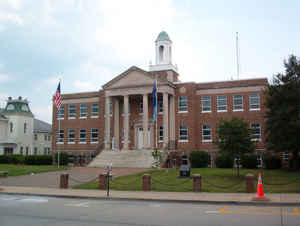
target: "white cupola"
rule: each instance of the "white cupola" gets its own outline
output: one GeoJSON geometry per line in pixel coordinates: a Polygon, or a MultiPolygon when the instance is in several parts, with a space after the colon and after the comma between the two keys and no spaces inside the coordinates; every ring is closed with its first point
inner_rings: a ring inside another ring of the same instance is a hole
{"type": "Polygon", "coordinates": [[[172,42],[168,35],[165,31],[161,31],[163,32],[160,32],[155,42],[155,48],[156,58],[155,65],[150,65],[149,71],[163,71],[172,70],[176,72],[177,72],[177,67],[175,67],[172,63],[172,42]]]}

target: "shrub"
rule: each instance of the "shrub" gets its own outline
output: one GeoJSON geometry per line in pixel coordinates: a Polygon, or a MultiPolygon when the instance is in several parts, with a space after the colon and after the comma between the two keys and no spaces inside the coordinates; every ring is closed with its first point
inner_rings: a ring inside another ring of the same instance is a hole
{"type": "Polygon", "coordinates": [[[1,155],[0,158],[0,163],[7,164],[24,164],[25,157],[22,155],[1,155]]]}
{"type": "Polygon", "coordinates": [[[265,156],[264,161],[265,167],[268,169],[277,169],[281,168],[281,160],[279,156],[271,155],[273,156],[265,156]]]}
{"type": "MultiPolygon", "coordinates": [[[[68,163],[68,154],[65,152],[60,152],[60,165],[67,165],[68,163]]],[[[56,152],[55,155],[55,161],[57,164],[58,160],[58,152],[56,152]]]]}
{"type": "Polygon", "coordinates": [[[234,159],[232,155],[228,154],[223,154],[219,155],[216,159],[216,167],[221,168],[231,168],[233,167],[234,159]]]}
{"type": "Polygon", "coordinates": [[[189,159],[191,163],[192,168],[206,168],[208,166],[210,158],[209,154],[205,151],[192,151],[190,155],[189,159]]]}
{"type": "Polygon", "coordinates": [[[257,157],[254,155],[244,155],[244,157],[243,155],[241,159],[241,163],[243,167],[243,168],[252,169],[258,168],[257,167],[257,157]]]}
{"type": "Polygon", "coordinates": [[[25,156],[25,164],[28,165],[51,165],[52,163],[52,156],[48,155],[27,155],[29,156],[25,156]]]}

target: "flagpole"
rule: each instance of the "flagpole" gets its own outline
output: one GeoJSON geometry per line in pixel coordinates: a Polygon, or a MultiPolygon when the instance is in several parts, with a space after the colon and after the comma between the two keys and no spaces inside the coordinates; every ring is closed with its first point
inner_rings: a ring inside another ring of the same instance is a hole
{"type": "MultiPolygon", "coordinates": [[[[58,169],[60,166],[60,150],[58,150],[58,169]]],[[[60,137],[60,130],[61,126],[60,117],[58,117],[59,125],[59,130],[58,133],[60,137]]],[[[61,79],[59,79],[59,84],[61,84],[61,79]]],[[[61,107],[61,104],[60,106],[57,111],[59,111],[61,107]]]]}
{"type": "Polygon", "coordinates": [[[157,120],[158,120],[157,116],[158,104],[157,100],[158,96],[158,89],[157,80],[155,81],[156,83],[156,131],[155,129],[156,135],[156,151],[158,147],[157,136],[157,120]]]}

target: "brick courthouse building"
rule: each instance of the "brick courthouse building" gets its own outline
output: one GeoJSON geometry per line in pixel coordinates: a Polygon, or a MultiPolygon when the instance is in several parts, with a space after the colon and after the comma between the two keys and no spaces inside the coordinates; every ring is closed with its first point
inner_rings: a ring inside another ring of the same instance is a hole
{"type": "Polygon", "coordinates": [[[176,67],[172,63],[172,42],[166,32],[161,32],[155,41],[156,55],[156,61],[154,65],[150,65],[149,71],[145,71],[137,67],[133,66],[104,85],[100,91],[68,94],[63,94],[62,108],[58,111],[53,103],[53,134],[57,133],[57,140],[53,139],[53,150],[67,151],[76,164],[84,164],[101,150],[138,150],[151,152],[155,147],[157,138],[158,148],[167,150],[172,161],[179,158],[183,152],[188,153],[193,150],[206,150],[211,156],[213,166],[217,148],[213,142],[216,138],[218,121],[222,118],[240,117],[249,123],[250,127],[254,129],[252,135],[256,142],[256,147],[258,156],[264,149],[264,117],[265,109],[263,104],[263,90],[268,83],[267,78],[242,80],[234,80],[218,82],[198,83],[192,82],[184,83],[179,81],[180,77],[176,67]],[[155,81],[157,79],[158,95],[157,135],[156,137],[156,127],[152,120],[153,113],[152,100],[152,89],[155,81]],[[61,125],[58,131],[59,121],[61,125]]]}

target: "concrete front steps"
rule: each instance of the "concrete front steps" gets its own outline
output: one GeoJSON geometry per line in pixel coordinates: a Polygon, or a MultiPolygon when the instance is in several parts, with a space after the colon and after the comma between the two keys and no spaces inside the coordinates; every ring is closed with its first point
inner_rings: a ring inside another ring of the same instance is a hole
{"type": "Polygon", "coordinates": [[[103,150],[96,158],[92,160],[88,167],[104,167],[108,165],[112,164],[112,167],[137,168],[152,168],[153,162],[154,164],[154,159],[152,155],[153,150],[123,150],[119,151],[103,150]]]}

